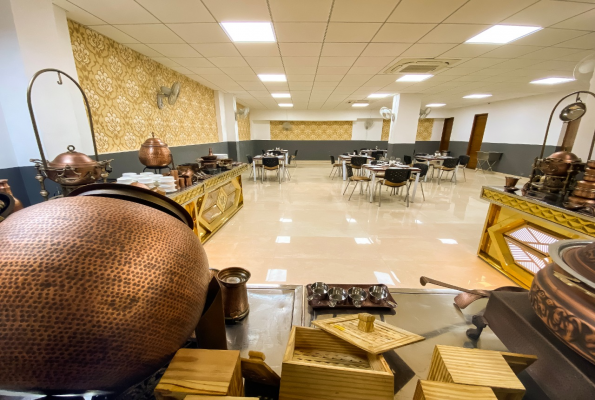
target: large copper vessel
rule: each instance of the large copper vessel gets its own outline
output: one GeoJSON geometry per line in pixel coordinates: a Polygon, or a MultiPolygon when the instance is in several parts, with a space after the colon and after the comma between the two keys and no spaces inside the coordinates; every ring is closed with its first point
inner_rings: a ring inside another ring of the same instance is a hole
{"type": "Polygon", "coordinates": [[[14,207],[13,212],[19,211],[20,210],[24,208],[22,202],[15,197],[14,196],[8,183],[8,179],[0,179],[0,192],[6,193],[7,194],[13,197],[14,201],[14,207]]]}
{"type": "Polygon", "coordinates": [[[162,140],[158,138],[155,138],[153,133],[153,137],[148,139],[141,145],[141,149],[139,151],[139,159],[141,163],[147,167],[156,169],[165,167],[172,163],[172,154],[167,144],[162,140]]]}
{"type": "Polygon", "coordinates": [[[105,168],[105,162],[99,162],[95,161],[85,154],[75,151],[75,147],[71,145],[67,147],[67,152],[61,153],[52,161],[48,162],[48,166],[45,170],[46,178],[58,183],[64,187],[75,187],[73,188],[65,188],[66,194],[70,193],[68,189],[72,190],[77,187],[96,182],[101,178],[105,168]]]}
{"type": "Polygon", "coordinates": [[[166,198],[144,189],[116,184],[83,186],[93,189],[76,197],[66,197],[28,207],[0,223],[0,345],[0,390],[54,394],[79,393],[93,390],[118,391],[142,380],[164,365],[185,342],[199,321],[205,302],[209,275],[207,258],[200,242],[190,228],[191,219],[185,210],[166,198]]]}
{"type": "Polygon", "coordinates": [[[531,304],[539,317],[555,335],[567,345],[590,362],[595,364],[595,242],[582,240],[565,240],[550,245],[549,253],[554,262],[548,265],[536,274],[529,293],[531,304]]]}
{"type": "Polygon", "coordinates": [[[564,176],[568,171],[573,163],[580,163],[581,159],[574,154],[566,151],[560,151],[550,155],[550,156],[543,160],[539,168],[547,175],[560,176],[564,176]]]}

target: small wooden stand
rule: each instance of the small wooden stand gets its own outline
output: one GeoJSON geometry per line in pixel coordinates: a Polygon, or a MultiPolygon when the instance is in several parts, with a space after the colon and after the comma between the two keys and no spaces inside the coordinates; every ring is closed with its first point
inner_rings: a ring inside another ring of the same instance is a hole
{"type": "Polygon", "coordinates": [[[374,331],[374,324],[375,318],[373,315],[366,313],[361,313],[357,315],[359,320],[358,325],[358,329],[364,332],[368,333],[374,331]]]}

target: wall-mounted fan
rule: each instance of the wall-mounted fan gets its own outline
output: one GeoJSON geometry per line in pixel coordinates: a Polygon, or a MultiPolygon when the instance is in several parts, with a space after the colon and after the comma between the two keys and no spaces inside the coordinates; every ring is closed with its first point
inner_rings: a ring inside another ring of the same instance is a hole
{"type": "Polygon", "coordinates": [[[162,92],[157,94],[157,104],[159,109],[163,109],[165,105],[162,98],[167,98],[170,105],[174,105],[180,93],[180,82],[174,82],[171,88],[163,86],[160,88],[162,92]]]}
{"type": "Polygon", "coordinates": [[[575,67],[573,73],[574,79],[578,81],[589,81],[595,69],[595,52],[586,57],[581,60],[575,67]]]}
{"type": "Polygon", "coordinates": [[[427,118],[427,116],[431,113],[432,109],[430,107],[426,107],[428,108],[420,109],[419,115],[419,119],[423,119],[427,118]]]}
{"type": "Polygon", "coordinates": [[[292,129],[292,125],[291,122],[287,121],[285,121],[282,125],[283,130],[285,131],[289,131],[292,129]]]}
{"type": "Polygon", "coordinates": [[[383,119],[388,120],[394,121],[395,117],[395,115],[392,111],[392,110],[387,107],[382,107],[379,111],[383,119]]]}
{"type": "Polygon", "coordinates": [[[364,126],[366,130],[369,130],[372,126],[373,128],[374,123],[373,119],[366,119],[364,123],[364,126]]]}
{"type": "Polygon", "coordinates": [[[248,117],[250,110],[248,107],[243,107],[245,108],[238,108],[235,113],[235,117],[236,121],[240,119],[244,119],[248,117]]]}

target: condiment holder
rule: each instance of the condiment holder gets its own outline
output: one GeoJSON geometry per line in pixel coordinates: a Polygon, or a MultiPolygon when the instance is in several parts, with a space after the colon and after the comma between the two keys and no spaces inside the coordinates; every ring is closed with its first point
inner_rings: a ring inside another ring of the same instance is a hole
{"type": "Polygon", "coordinates": [[[344,303],[347,298],[347,292],[342,288],[338,287],[334,287],[329,290],[328,294],[329,300],[329,306],[333,308],[337,305],[340,304],[344,304],[344,303]]]}
{"type": "Polygon", "coordinates": [[[396,303],[388,300],[387,299],[389,295],[388,289],[384,286],[378,285],[368,287],[368,292],[370,296],[370,301],[376,304],[380,304],[383,302],[387,302],[390,306],[396,307],[396,303]]]}
{"type": "Polygon", "coordinates": [[[316,282],[311,286],[312,290],[312,294],[308,296],[308,301],[315,300],[319,300],[319,301],[327,298],[328,293],[329,289],[328,285],[322,282],[316,282]]]}
{"type": "Polygon", "coordinates": [[[382,284],[374,285],[332,284],[327,284],[323,282],[314,282],[316,283],[306,285],[308,303],[313,308],[360,308],[364,309],[373,308],[395,308],[397,305],[387,286],[382,284]]]}
{"type": "Polygon", "coordinates": [[[362,288],[358,287],[353,287],[348,290],[348,294],[349,298],[353,305],[357,308],[361,308],[362,305],[368,296],[367,292],[362,288]]]}

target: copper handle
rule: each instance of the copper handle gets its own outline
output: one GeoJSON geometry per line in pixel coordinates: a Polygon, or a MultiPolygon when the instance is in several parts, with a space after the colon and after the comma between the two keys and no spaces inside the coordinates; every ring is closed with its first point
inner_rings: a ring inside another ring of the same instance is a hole
{"type": "Polygon", "coordinates": [[[489,296],[489,292],[481,290],[476,290],[463,288],[446,283],[439,281],[421,275],[420,280],[421,285],[424,286],[429,283],[436,285],[468,293],[473,294],[480,296],[489,296]]]}

